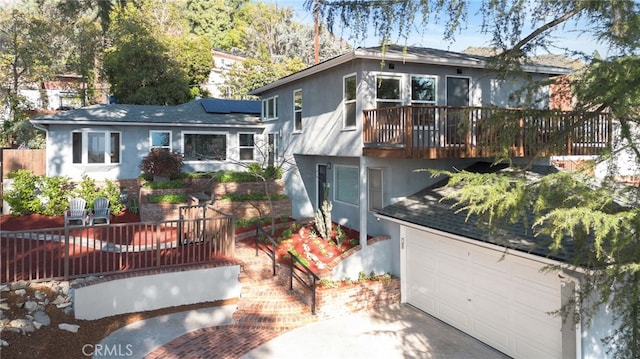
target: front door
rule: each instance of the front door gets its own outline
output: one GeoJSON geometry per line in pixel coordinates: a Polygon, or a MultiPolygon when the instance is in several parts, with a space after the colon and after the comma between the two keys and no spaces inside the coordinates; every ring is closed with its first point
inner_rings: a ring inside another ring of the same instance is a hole
{"type": "Polygon", "coordinates": [[[445,143],[452,145],[465,143],[466,135],[465,129],[468,116],[468,107],[470,102],[469,93],[470,80],[466,77],[447,77],[446,89],[447,103],[448,107],[445,122],[445,143]]]}

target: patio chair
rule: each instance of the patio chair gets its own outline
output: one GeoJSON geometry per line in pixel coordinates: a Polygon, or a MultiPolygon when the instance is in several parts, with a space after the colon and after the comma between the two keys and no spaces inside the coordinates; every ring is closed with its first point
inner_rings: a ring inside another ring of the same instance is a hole
{"type": "Polygon", "coordinates": [[[109,205],[109,200],[104,197],[99,197],[94,200],[93,210],[89,216],[89,223],[92,227],[96,219],[100,219],[105,220],[105,222],[108,226],[110,223],[110,217],[111,215],[109,205]]]}
{"type": "Polygon", "coordinates": [[[65,226],[72,221],[80,221],[83,226],[86,225],[88,213],[88,211],[86,208],[86,202],[83,198],[78,197],[72,198],[69,202],[69,207],[64,213],[64,222],[65,226]]]}

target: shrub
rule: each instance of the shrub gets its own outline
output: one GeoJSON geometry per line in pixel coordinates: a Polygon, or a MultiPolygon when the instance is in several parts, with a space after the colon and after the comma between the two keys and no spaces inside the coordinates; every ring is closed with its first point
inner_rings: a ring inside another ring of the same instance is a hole
{"type": "Polygon", "coordinates": [[[40,210],[41,202],[39,198],[38,177],[33,175],[29,170],[19,170],[11,173],[10,178],[14,179],[12,190],[6,191],[3,197],[11,207],[12,212],[14,215],[18,215],[36,213],[40,210]]]}
{"type": "Polygon", "coordinates": [[[262,168],[258,163],[252,163],[247,167],[247,172],[253,174],[258,178],[268,181],[282,178],[282,169],[269,164],[266,168],[262,168]]]}
{"type": "MultiPolygon", "coordinates": [[[[268,199],[267,194],[263,193],[228,193],[220,198],[220,200],[241,202],[239,201],[263,201],[268,199]]],[[[283,200],[289,198],[285,195],[281,194],[271,194],[271,200],[277,201],[278,200],[283,200]]]]}
{"type": "Polygon", "coordinates": [[[187,201],[187,196],[184,194],[162,194],[160,195],[149,195],[148,199],[150,203],[171,203],[175,204],[182,203],[186,203],[187,201]]]}
{"type": "Polygon", "coordinates": [[[48,177],[42,177],[38,178],[41,194],[41,200],[42,206],[38,212],[50,216],[63,214],[65,210],[67,210],[69,205],[68,200],[72,196],[73,188],[69,178],[64,176],[48,177]]]}
{"type": "Polygon", "coordinates": [[[147,182],[142,185],[142,187],[146,188],[157,189],[163,189],[182,188],[184,185],[182,181],[183,180],[178,179],[177,180],[173,180],[160,182],[147,182]]]}
{"type": "Polygon", "coordinates": [[[120,189],[114,181],[107,180],[105,187],[100,188],[96,186],[96,181],[84,174],[81,181],[75,187],[68,177],[62,176],[51,177],[37,176],[26,170],[18,170],[10,176],[14,179],[13,189],[6,192],[4,197],[11,207],[13,215],[20,215],[34,213],[49,215],[62,215],[68,209],[70,197],[81,197],[87,201],[88,209],[92,209],[95,199],[101,195],[109,199],[111,212],[116,214],[122,212],[123,206],[120,202],[120,189]]]}
{"type": "Polygon", "coordinates": [[[144,157],[139,166],[139,167],[145,176],[153,176],[166,177],[172,179],[179,178],[183,163],[183,158],[182,154],[175,152],[171,152],[164,149],[157,148],[153,148],[146,157],[144,157]]]}
{"type": "Polygon", "coordinates": [[[219,183],[244,182],[255,182],[260,179],[253,174],[248,172],[232,171],[217,171],[213,176],[214,180],[219,183]]]}

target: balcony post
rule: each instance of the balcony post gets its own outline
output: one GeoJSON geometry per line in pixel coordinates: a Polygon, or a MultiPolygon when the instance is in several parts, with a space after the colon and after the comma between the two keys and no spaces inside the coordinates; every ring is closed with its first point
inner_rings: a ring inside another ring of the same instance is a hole
{"type": "Polygon", "coordinates": [[[405,133],[405,149],[406,153],[409,158],[413,158],[413,146],[412,133],[413,135],[412,126],[413,119],[412,110],[412,106],[405,106],[402,112],[401,121],[404,121],[405,133]]]}

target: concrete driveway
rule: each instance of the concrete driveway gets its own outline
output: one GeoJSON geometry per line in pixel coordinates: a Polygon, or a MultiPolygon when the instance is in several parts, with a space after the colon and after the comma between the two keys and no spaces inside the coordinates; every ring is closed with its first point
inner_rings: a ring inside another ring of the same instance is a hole
{"type": "Polygon", "coordinates": [[[509,357],[452,327],[409,305],[405,304],[379,310],[375,312],[361,313],[313,323],[286,333],[245,354],[242,358],[247,359],[282,358],[418,358],[451,358],[460,359],[505,358],[509,357]]]}

